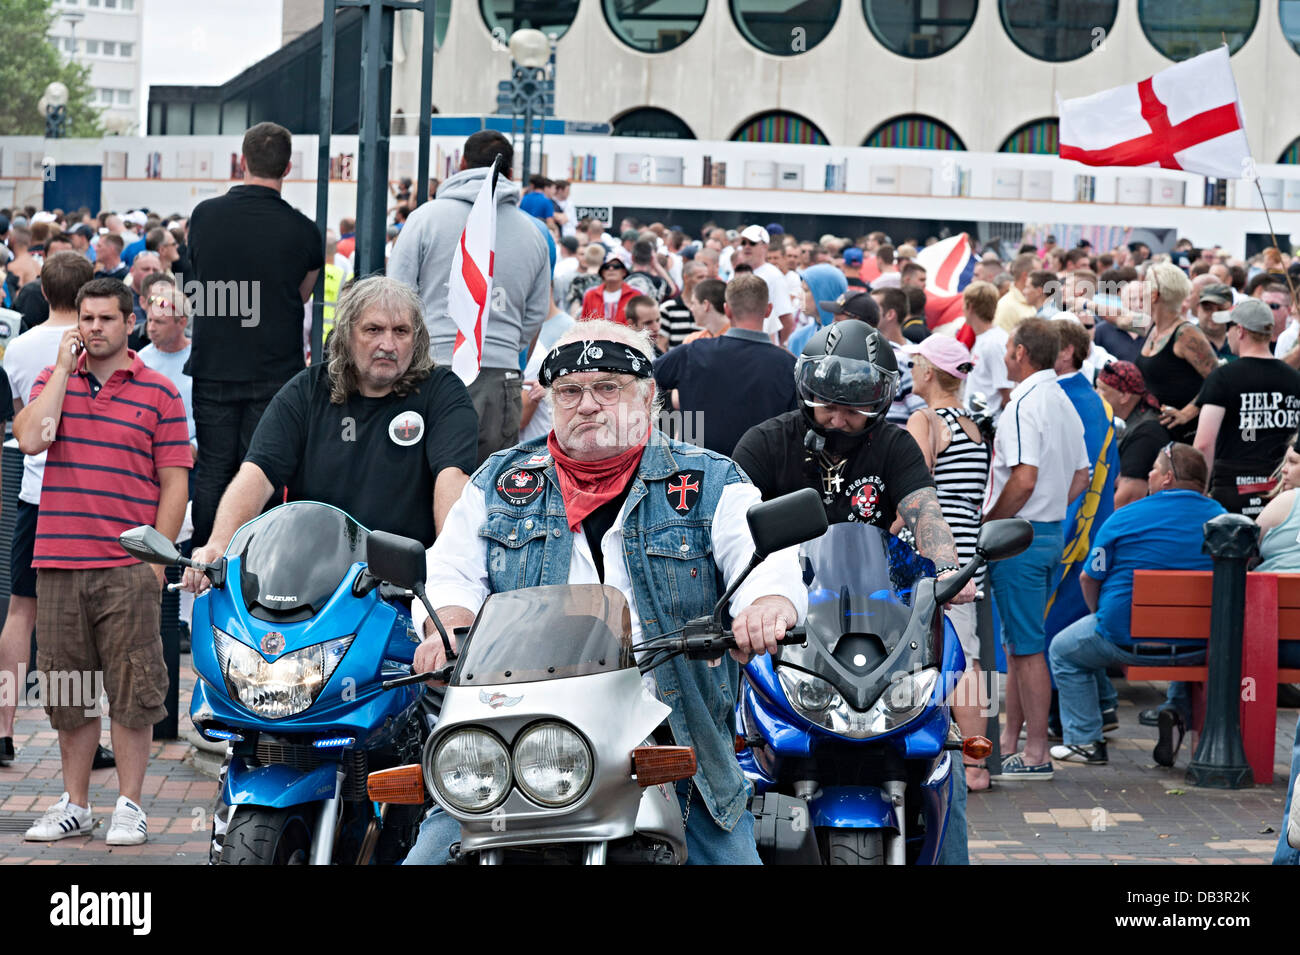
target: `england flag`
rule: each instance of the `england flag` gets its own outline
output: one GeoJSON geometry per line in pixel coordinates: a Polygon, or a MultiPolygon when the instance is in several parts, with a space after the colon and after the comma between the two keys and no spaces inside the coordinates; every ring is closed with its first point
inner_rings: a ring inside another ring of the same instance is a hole
{"type": "Polygon", "coordinates": [[[1059,157],[1095,166],[1151,166],[1180,170],[1218,178],[1253,178],[1254,170],[1226,45],[1174,65],[1137,83],[1117,87],[1080,98],[1059,101],[1059,157]]]}
{"type": "Polygon", "coordinates": [[[458,329],[453,349],[452,370],[467,386],[474,381],[480,371],[485,332],[489,316],[493,282],[496,213],[495,188],[500,157],[498,156],[487,175],[471,209],[453,257],[448,287],[448,312],[458,329]]]}

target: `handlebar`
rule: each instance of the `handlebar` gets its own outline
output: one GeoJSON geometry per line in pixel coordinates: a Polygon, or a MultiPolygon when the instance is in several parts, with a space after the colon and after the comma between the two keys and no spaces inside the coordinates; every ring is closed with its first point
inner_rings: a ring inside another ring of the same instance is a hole
{"type": "Polygon", "coordinates": [[[430,680],[445,683],[449,680],[457,664],[453,661],[436,670],[419,673],[413,672],[408,676],[381,682],[381,689],[385,691],[430,680]]]}
{"type": "MultiPolygon", "coordinates": [[[[655,642],[651,647],[655,650],[664,650],[681,652],[690,660],[711,660],[719,658],[724,652],[737,647],[734,635],[728,631],[712,631],[704,633],[696,633],[655,642]]],[[[802,645],[806,643],[806,634],[804,628],[798,627],[786,631],[779,641],[780,645],[802,645]]]]}

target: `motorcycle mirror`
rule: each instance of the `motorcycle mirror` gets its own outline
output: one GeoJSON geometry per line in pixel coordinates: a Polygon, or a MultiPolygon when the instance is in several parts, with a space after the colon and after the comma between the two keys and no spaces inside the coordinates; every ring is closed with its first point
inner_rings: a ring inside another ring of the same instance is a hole
{"type": "Polygon", "coordinates": [[[372,531],[367,538],[367,557],[368,571],[373,577],[407,589],[414,590],[425,582],[426,568],[426,555],[424,546],[417,540],[381,531],[372,531]]]}
{"type": "Polygon", "coordinates": [[[1033,528],[1029,522],[1020,518],[1009,518],[985,523],[981,526],[976,543],[976,552],[987,561],[997,561],[1016,556],[1026,550],[1033,540],[1033,528]]]}
{"type": "Polygon", "coordinates": [[[761,560],[778,551],[816,538],[824,534],[828,526],[824,507],[819,494],[813,488],[803,488],[797,491],[754,505],[747,511],[747,520],[757,555],[761,560]]]}
{"type": "Polygon", "coordinates": [[[171,565],[178,562],[181,556],[177,546],[152,526],[141,525],[119,535],[119,543],[128,554],[144,562],[165,565],[171,565]]]}

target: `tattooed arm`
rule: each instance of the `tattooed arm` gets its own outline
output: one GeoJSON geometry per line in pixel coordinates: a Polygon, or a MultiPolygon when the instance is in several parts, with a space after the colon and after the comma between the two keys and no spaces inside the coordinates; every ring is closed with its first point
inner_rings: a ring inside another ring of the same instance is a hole
{"type": "MultiPolygon", "coordinates": [[[[900,502],[898,509],[900,515],[915,539],[917,552],[933,561],[937,565],[949,564],[955,567],[958,563],[955,544],[951,531],[943,517],[935,489],[930,486],[912,492],[900,502]]],[[[969,581],[952,602],[958,604],[972,601],[976,595],[973,581],[969,581]]],[[[940,580],[956,571],[947,571],[939,574],[940,580]]]]}
{"type": "Polygon", "coordinates": [[[1191,364],[1202,377],[1206,377],[1219,366],[1218,358],[1212,347],[1200,329],[1189,323],[1174,343],[1174,354],[1191,364]]]}

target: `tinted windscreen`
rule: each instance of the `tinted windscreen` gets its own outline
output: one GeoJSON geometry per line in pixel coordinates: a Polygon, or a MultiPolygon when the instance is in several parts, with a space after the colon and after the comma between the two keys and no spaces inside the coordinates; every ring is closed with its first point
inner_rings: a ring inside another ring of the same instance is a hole
{"type": "Polygon", "coordinates": [[[623,595],[612,587],[592,584],[535,587],[495,594],[487,599],[473,627],[451,685],[477,686],[544,681],[633,667],[629,608],[623,595]]]}
{"type": "Polygon", "coordinates": [[[242,528],[232,540],[225,556],[241,558],[240,583],[245,606],[258,618],[281,621],[304,619],[320,611],[356,561],[364,561],[368,530],[342,511],[327,505],[311,502],[294,502],[274,509],[242,528]]]}

